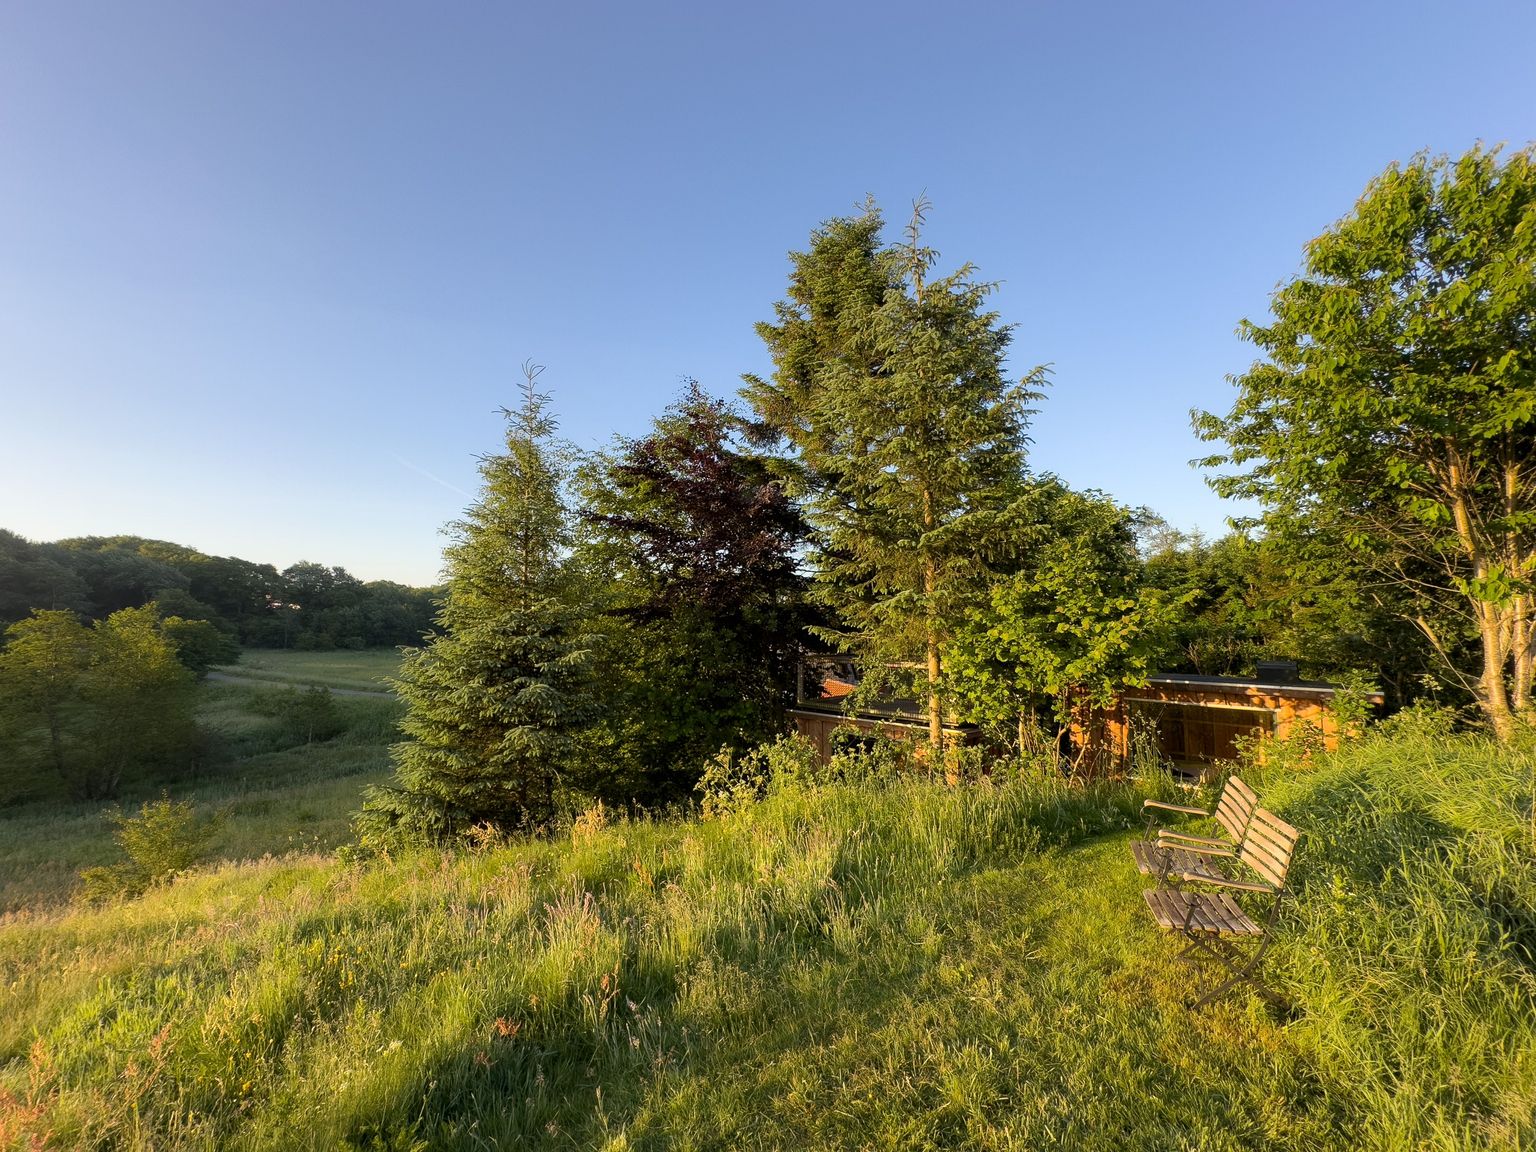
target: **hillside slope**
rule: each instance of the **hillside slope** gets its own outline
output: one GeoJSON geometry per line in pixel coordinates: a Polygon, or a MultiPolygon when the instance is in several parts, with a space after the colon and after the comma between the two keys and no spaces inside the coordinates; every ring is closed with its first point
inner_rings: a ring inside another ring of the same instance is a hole
{"type": "Polygon", "coordinates": [[[1374,739],[1304,774],[1264,784],[1282,810],[1310,833],[1301,862],[1304,889],[1270,971],[1283,1008],[1243,995],[1198,1015],[1185,1008],[1198,982],[1146,922],[1125,843],[1138,798],[1131,788],[1076,790],[1033,778],[957,789],[925,784],[783,792],[729,821],[586,825],[559,842],[500,845],[448,860],[428,855],[354,865],[316,855],[223,865],[117,907],[12,917],[0,929],[0,1143],[136,1148],[815,1147],[1143,1148],[1518,1147],[1536,1138],[1536,1034],[1529,761],[1469,740],[1374,739]]]}

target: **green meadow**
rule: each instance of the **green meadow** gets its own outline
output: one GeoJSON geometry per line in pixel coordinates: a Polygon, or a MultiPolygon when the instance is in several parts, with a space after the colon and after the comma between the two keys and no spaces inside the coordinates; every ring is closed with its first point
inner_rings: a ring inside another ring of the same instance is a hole
{"type": "MultiPolygon", "coordinates": [[[[345,730],[334,739],[311,744],[284,723],[282,710],[294,693],[279,686],[208,683],[199,686],[198,720],[210,737],[206,766],[195,773],[136,781],[114,807],[130,813],[163,793],[194,801],[202,810],[225,814],[225,822],[208,850],[211,860],[247,860],[299,850],[326,851],[348,842],[362,787],[389,778],[388,753],[399,706],[391,700],[337,696],[332,703],[345,730]]],[[[36,776],[16,781],[0,799],[0,913],[67,900],[77,885],[79,869],[107,864],[118,855],[101,804],[69,800],[54,778],[36,776]]]]}
{"type": "Polygon", "coordinates": [[[237,664],[219,667],[215,671],[240,678],[301,687],[316,685],[353,691],[389,691],[388,680],[397,673],[400,663],[400,652],[393,648],[328,651],[302,651],[278,649],[245,648],[237,664]]]}
{"type": "Polygon", "coordinates": [[[291,745],[258,688],[208,684],[204,708],[234,757],[217,777],[172,785],[172,794],[229,814],[206,864],[136,899],[95,908],[69,896],[73,870],[112,856],[100,811],[0,810],[0,880],[9,912],[0,921],[0,1148],[711,1148],[1455,1149],[1531,1147],[1536,1137],[1536,866],[1531,823],[1532,753],[1400,726],[1313,763],[1250,771],[1267,802],[1307,832],[1294,874],[1298,891],[1267,966],[1269,997],[1244,992],[1199,1013],[1188,1007],[1211,974],[1174,963],[1175,946],[1149,924],[1127,848],[1152,781],[1080,786],[1024,771],[958,787],[921,780],[838,787],[785,786],[730,818],[626,820],[591,811],[555,837],[368,859],[337,851],[363,785],[384,778],[391,701],[346,699],[348,730],[326,743],[291,745]]]}

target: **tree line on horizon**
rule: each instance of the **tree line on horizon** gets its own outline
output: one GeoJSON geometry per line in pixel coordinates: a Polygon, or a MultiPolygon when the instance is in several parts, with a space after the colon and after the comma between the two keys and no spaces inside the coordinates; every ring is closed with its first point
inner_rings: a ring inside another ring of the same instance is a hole
{"type": "Polygon", "coordinates": [[[1382,683],[1397,705],[1427,695],[1471,707],[1505,741],[1531,721],[1536,469],[1536,152],[1476,148],[1457,160],[1421,156],[1374,179],[1350,215],[1308,246],[1304,270],[1274,294],[1274,323],[1241,328],[1264,356],[1234,381],[1239,397],[1229,414],[1194,413],[1196,432],[1227,447],[1203,461],[1218,491],[1257,498],[1263,515],[1215,543],[1181,535],[1142,511],[1029,469],[1029,420],[1048,383],[1044,367],[1010,377],[1004,365],[1013,330],[986,306],[991,289],[968,264],[944,276],[922,238],[925,203],[893,244],[878,206],[823,223],[792,259],[788,292],[758,329],[775,365],[770,378],[747,376],[736,404],[690,385],[648,433],[581,460],[560,440],[532,364],[502,452],[484,460],[482,495],[453,528],[446,591],[430,642],[408,654],[401,679],[407,711],[393,785],[371,792],[360,823],[366,837],[539,827],[555,813],[561,790],[634,803],[675,800],[715,755],[729,756],[781,733],[794,693],[793,659],[817,648],[856,659],[865,671],[861,689],[922,700],[936,756],[949,713],[983,725],[1002,743],[1142,681],[1154,666],[1245,672],[1257,654],[1294,658],[1311,674],[1356,672],[1382,683]]]}
{"type": "Polygon", "coordinates": [[[78,537],[38,543],[0,527],[0,626],[20,621],[37,609],[72,611],[88,620],[104,619],[119,610],[155,603],[160,615],[210,623],[226,642],[214,663],[234,662],[241,647],[319,650],[399,646],[418,643],[431,624],[438,589],[413,587],[390,581],[362,581],[343,568],[303,560],[284,569],[235,557],[212,556],[184,545],[130,535],[78,537]]]}

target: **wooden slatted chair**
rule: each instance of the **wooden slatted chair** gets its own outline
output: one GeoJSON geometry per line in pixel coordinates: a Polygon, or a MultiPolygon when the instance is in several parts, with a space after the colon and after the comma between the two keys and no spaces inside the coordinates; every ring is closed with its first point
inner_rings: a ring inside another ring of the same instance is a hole
{"type": "Polygon", "coordinates": [[[1256,792],[1236,775],[1227,777],[1214,810],[1153,800],[1143,801],[1143,813],[1147,815],[1147,834],[1142,840],[1132,842],[1131,851],[1140,873],[1160,878],[1171,872],[1206,872],[1218,878],[1229,874],[1220,862],[1222,858],[1235,858],[1258,800],[1256,792]],[[1215,820],[1228,838],[1197,836],[1164,827],[1153,831],[1159,811],[1208,817],[1215,820]]]}
{"type": "MultiPolygon", "coordinates": [[[[1197,1009],[1222,995],[1241,982],[1258,983],[1253,973],[1273,939],[1272,930],[1284,896],[1287,875],[1301,832],[1262,807],[1254,809],[1234,857],[1257,877],[1247,880],[1195,869],[1165,872],[1156,888],[1142,894],[1159,927],[1182,934],[1189,942],[1178,958],[1209,956],[1223,965],[1231,975],[1196,1002],[1197,1009]],[[1257,920],[1233,898],[1236,891],[1269,898],[1268,907],[1257,920]]],[[[1197,854],[1223,850],[1193,847],[1189,850],[1197,854]]]]}

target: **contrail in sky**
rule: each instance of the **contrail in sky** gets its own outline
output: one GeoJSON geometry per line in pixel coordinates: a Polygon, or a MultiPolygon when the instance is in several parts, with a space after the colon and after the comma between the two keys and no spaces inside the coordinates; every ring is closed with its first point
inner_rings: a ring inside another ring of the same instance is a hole
{"type": "Polygon", "coordinates": [[[444,480],[423,468],[407,460],[395,453],[389,453],[399,464],[468,499],[474,499],[472,494],[444,480]]]}

